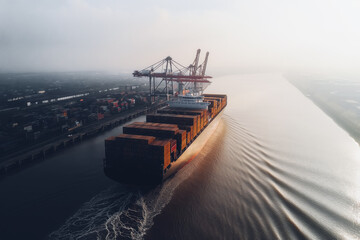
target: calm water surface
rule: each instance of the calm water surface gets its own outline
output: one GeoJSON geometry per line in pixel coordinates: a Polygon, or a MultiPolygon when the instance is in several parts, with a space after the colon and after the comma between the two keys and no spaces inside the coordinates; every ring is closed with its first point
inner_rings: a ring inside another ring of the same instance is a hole
{"type": "Polygon", "coordinates": [[[218,127],[199,156],[173,177],[157,188],[149,190],[130,188],[106,179],[102,172],[103,138],[120,133],[120,127],[55,156],[18,174],[8,177],[0,182],[0,239],[218,239],[360,239],[360,150],[358,144],[326,115],[279,74],[255,74],[251,75],[231,76],[215,79],[207,92],[228,93],[229,104],[218,127]]]}

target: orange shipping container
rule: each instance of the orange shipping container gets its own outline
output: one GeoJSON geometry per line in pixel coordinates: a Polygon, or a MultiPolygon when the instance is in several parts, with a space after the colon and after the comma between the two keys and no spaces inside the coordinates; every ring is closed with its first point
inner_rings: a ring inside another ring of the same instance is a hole
{"type": "Polygon", "coordinates": [[[163,168],[166,169],[170,163],[170,140],[154,140],[150,145],[151,152],[155,158],[156,159],[160,158],[163,159],[163,168]]]}
{"type": "Polygon", "coordinates": [[[189,132],[187,132],[187,144],[189,144],[191,140],[191,133],[189,132]]]}

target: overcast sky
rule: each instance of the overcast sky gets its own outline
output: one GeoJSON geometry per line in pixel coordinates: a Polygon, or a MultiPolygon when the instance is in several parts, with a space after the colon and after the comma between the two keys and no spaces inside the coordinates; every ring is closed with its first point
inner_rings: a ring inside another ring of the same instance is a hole
{"type": "Polygon", "coordinates": [[[147,1],[91,0],[0,0],[0,71],[50,71],[105,70],[127,72],[145,67],[169,55],[184,65],[193,61],[196,49],[201,48],[204,54],[210,50],[209,71],[218,74],[243,72],[303,70],[351,72],[360,74],[360,0],[344,0],[340,1],[328,0],[251,0],[196,1],[192,0],[174,1],[157,0],[147,1]]]}

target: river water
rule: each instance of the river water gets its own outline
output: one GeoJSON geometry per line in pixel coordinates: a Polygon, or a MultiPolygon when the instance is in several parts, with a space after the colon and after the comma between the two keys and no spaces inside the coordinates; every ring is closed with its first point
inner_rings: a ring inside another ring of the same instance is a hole
{"type": "Polygon", "coordinates": [[[251,75],[229,76],[215,79],[207,92],[228,93],[228,105],[215,132],[199,155],[172,178],[154,189],[142,189],[130,188],[107,179],[102,172],[102,158],[104,154],[104,137],[121,133],[121,128],[117,128],[60,153],[34,166],[0,181],[0,239],[360,239],[360,149],[358,144],[330,118],[279,74],[253,74],[251,75]]]}

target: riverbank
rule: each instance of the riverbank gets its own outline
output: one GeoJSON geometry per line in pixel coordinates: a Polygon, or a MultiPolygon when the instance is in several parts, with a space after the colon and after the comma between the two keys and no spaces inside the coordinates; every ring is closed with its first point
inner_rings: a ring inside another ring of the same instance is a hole
{"type": "Polygon", "coordinates": [[[156,111],[157,109],[166,105],[166,102],[160,102],[150,107],[146,107],[141,109],[137,109],[124,115],[118,117],[95,125],[88,126],[87,128],[83,128],[80,133],[72,134],[74,135],[64,136],[59,138],[54,141],[42,145],[24,153],[17,154],[12,157],[2,161],[0,164],[0,178],[12,173],[18,172],[22,169],[35,163],[44,160],[48,155],[52,155],[60,151],[80,143],[85,140],[93,137],[105,131],[112,129],[133,119],[142,115],[156,111]]]}
{"type": "Polygon", "coordinates": [[[302,81],[294,79],[288,80],[306,97],[308,98],[324,112],[330,117],[342,128],[360,145],[360,124],[358,120],[360,116],[360,110],[359,100],[357,95],[357,91],[360,91],[359,83],[345,82],[339,85],[338,81],[332,80],[326,80],[311,81],[307,79],[302,81]]]}

